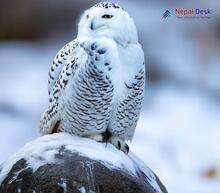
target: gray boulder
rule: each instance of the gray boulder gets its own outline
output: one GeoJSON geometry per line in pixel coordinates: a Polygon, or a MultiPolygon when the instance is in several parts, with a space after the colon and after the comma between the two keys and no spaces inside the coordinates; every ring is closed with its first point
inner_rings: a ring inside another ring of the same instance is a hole
{"type": "Polygon", "coordinates": [[[110,144],[98,143],[92,140],[63,133],[48,135],[39,138],[31,142],[26,145],[12,157],[2,164],[0,171],[0,193],[168,193],[158,178],[150,169],[131,152],[127,155],[117,149],[110,144]]]}

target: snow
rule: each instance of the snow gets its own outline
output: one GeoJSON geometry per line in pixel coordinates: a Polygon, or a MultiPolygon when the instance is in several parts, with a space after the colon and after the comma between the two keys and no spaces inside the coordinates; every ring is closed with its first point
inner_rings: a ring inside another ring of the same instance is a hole
{"type": "Polygon", "coordinates": [[[136,168],[141,171],[145,171],[144,172],[146,175],[146,181],[149,182],[154,189],[156,193],[162,192],[158,184],[157,183],[156,177],[152,172],[150,169],[150,168],[147,167],[144,162],[139,159],[136,155],[130,152],[129,154],[129,158],[135,163],[135,166],[139,166],[136,168]]]}
{"type": "Polygon", "coordinates": [[[209,193],[218,193],[220,190],[219,182],[220,178],[219,174],[213,178],[209,178],[205,176],[205,172],[214,167],[219,173],[220,164],[220,148],[219,144],[220,128],[219,129],[220,121],[220,112],[219,107],[214,100],[212,102],[209,97],[205,95],[201,92],[194,89],[180,89],[174,86],[162,85],[153,90],[153,96],[150,96],[155,100],[151,100],[151,106],[144,110],[140,119],[131,148],[146,164],[158,174],[161,180],[166,186],[169,192],[190,193],[194,192],[209,193]]]}
{"type": "MultiPolygon", "coordinates": [[[[10,181],[7,183],[10,184],[16,180],[17,181],[18,181],[17,178],[21,172],[25,170],[26,169],[28,168],[26,167],[14,173],[14,175],[10,181]]],[[[20,178],[19,180],[21,180],[20,178]]]]}
{"type": "Polygon", "coordinates": [[[81,193],[86,193],[86,191],[84,187],[82,187],[78,189],[80,192],[81,193]]]}
{"type": "Polygon", "coordinates": [[[44,83],[47,79],[47,73],[53,53],[50,54],[51,50],[45,46],[40,48],[37,45],[33,46],[27,43],[21,42],[14,42],[12,43],[9,42],[0,44],[0,56],[1,60],[0,67],[0,88],[1,92],[0,99],[0,117],[2,136],[0,140],[0,162],[4,161],[9,156],[14,153],[27,142],[37,137],[38,135],[38,129],[40,114],[44,109],[47,98],[47,87],[44,83]],[[43,53],[47,52],[47,56],[43,53]],[[44,57],[40,56],[44,55],[44,57]]]}
{"type": "MultiPolygon", "coordinates": [[[[85,187],[80,187],[82,188],[78,188],[78,191],[81,193],[86,193],[86,191],[85,187]]],[[[88,193],[96,193],[90,190],[89,191],[88,193]]]]}
{"type": "MultiPolygon", "coordinates": [[[[129,157],[121,151],[118,151],[114,146],[110,144],[106,145],[105,143],[99,143],[93,140],[87,138],[83,138],[65,133],[59,133],[51,135],[47,135],[38,138],[32,141],[27,144],[22,148],[14,155],[3,163],[2,168],[0,175],[0,184],[2,182],[10,171],[13,165],[22,158],[26,160],[27,166],[31,168],[35,171],[42,165],[56,163],[55,154],[58,154],[61,147],[65,147],[65,150],[72,152],[76,152],[83,156],[87,157],[93,160],[97,160],[104,164],[107,168],[113,169],[124,170],[133,175],[137,175],[137,173],[139,166],[146,175],[146,179],[158,193],[162,192],[156,182],[156,178],[150,169],[145,166],[143,162],[139,161],[135,155],[129,152],[129,157]]],[[[66,191],[66,184],[64,179],[60,179],[63,182],[58,184],[66,191]]],[[[16,177],[17,176],[13,177],[13,182],[16,177]]]]}
{"type": "Polygon", "coordinates": [[[62,188],[63,192],[63,193],[67,193],[67,187],[66,180],[62,178],[60,179],[61,181],[62,182],[57,184],[62,188]]]}

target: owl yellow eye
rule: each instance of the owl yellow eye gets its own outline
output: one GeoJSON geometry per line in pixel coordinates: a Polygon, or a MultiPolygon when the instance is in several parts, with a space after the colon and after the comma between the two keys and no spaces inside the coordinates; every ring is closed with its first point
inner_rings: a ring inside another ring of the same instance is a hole
{"type": "Polygon", "coordinates": [[[109,19],[113,18],[113,15],[110,15],[106,14],[101,17],[105,19],[109,19]]]}

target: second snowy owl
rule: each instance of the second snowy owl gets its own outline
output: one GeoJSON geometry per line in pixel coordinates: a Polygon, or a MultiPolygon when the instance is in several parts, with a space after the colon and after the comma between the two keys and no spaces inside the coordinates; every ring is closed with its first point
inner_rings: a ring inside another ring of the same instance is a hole
{"type": "Polygon", "coordinates": [[[42,134],[48,134],[56,132],[67,132],[72,134],[91,138],[97,141],[107,141],[111,143],[123,152],[128,153],[129,148],[125,142],[127,140],[132,140],[139,116],[142,104],[144,91],[145,72],[144,55],[141,45],[138,42],[138,37],[135,25],[132,19],[126,11],[118,5],[107,2],[103,2],[97,4],[91,8],[84,12],[79,23],[77,38],[67,44],[59,51],[54,60],[49,72],[49,104],[40,121],[40,126],[42,134]]]}

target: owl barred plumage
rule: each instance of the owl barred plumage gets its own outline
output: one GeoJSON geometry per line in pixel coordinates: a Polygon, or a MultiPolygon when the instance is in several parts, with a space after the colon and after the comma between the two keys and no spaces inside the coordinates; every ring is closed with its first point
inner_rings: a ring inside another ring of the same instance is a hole
{"type": "Polygon", "coordinates": [[[49,72],[48,87],[48,89],[49,95],[52,90],[59,76],[64,65],[65,64],[67,63],[67,59],[71,59],[70,58],[75,56],[71,55],[73,54],[79,44],[80,43],[76,41],[72,41],[68,43],[57,53],[57,54],[54,59],[49,72]]]}
{"type": "Polygon", "coordinates": [[[132,19],[126,11],[117,4],[106,2],[101,2],[84,12],[79,23],[77,38],[67,44],[59,51],[54,60],[49,72],[48,86],[49,94],[49,104],[40,122],[40,126],[42,134],[48,134],[56,132],[67,132],[72,134],[91,138],[97,141],[103,141],[107,140],[123,152],[128,153],[128,147],[125,141],[132,140],[142,105],[144,90],[145,75],[144,54],[138,40],[136,28],[132,19]]]}

